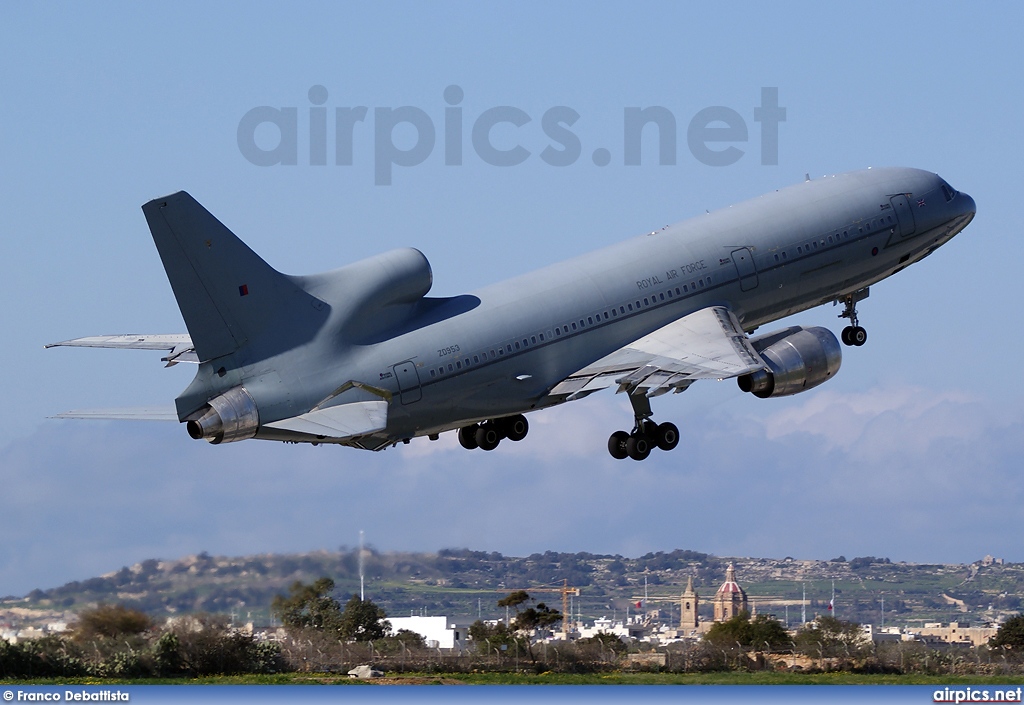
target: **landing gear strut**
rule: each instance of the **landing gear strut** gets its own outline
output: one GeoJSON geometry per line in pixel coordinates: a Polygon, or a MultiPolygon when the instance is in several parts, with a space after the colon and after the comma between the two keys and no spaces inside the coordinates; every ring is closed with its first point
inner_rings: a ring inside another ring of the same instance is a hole
{"type": "Polygon", "coordinates": [[[485,421],[479,424],[474,424],[458,429],[458,439],[461,445],[468,450],[479,448],[487,451],[494,450],[499,444],[501,440],[506,438],[512,441],[519,441],[526,437],[529,430],[529,424],[524,415],[518,415],[485,421]]]}
{"type": "Polygon", "coordinates": [[[844,310],[838,317],[843,318],[849,318],[851,325],[843,329],[840,336],[843,343],[848,346],[861,346],[865,344],[867,339],[867,331],[859,325],[856,307],[856,303],[868,297],[870,290],[866,288],[840,298],[835,303],[843,302],[844,310]]]}
{"type": "Polygon", "coordinates": [[[630,458],[639,461],[646,459],[655,447],[668,451],[675,448],[679,441],[679,432],[677,427],[669,422],[658,424],[651,419],[652,414],[648,397],[641,395],[630,395],[630,400],[634,410],[635,424],[632,432],[617,431],[610,436],[608,443],[609,453],[616,459],[630,458]]]}

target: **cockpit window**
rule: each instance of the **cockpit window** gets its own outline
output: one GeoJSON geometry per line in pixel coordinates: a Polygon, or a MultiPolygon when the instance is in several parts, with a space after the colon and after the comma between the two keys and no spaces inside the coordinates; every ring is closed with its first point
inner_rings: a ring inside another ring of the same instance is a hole
{"type": "Polygon", "coordinates": [[[955,196],[959,193],[955,190],[944,181],[942,183],[942,189],[946,202],[952,201],[955,196]]]}

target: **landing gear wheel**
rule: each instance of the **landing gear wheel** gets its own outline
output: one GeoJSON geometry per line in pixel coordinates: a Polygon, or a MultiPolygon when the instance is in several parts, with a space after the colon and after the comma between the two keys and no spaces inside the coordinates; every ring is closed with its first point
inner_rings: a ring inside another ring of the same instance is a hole
{"type": "Polygon", "coordinates": [[[499,444],[501,439],[501,435],[495,423],[488,421],[480,425],[475,432],[475,440],[479,448],[488,451],[494,450],[499,444]]]}
{"type": "Polygon", "coordinates": [[[525,438],[529,430],[529,425],[525,416],[521,415],[515,415],[504,420],[504,428],[506,437],[510,440],[516,442],[525,438]]]}
{"type": "Polygon", "coordinates": [[[850,337],[850,333],[853,328],[852,326],[848,326],[842,329],[841,336],[841,340],[844,345],[849,346],[854,345],[850,337]]]}
{"type": "Polygon", "coordinates": [[[617,431],[610,435],[608,442],[608,450],[612,457],[619,460],[629,457],[627,449],[627,445],[630,435],[623,431],[617,431]]]}
{"type": "Polygon", "coordinates": [[[633,433],[635,434],[630,435],[626,443],[626,450],[629,457],[634,460],[639,461],[645,460],[650,454],[652,449],[651,444],[646,435],[633,433]]]}
{"type": "Polygon", "coordinates": [[[866,343],[867,337],[867,332],[863,327],[855,326],[850,329],[849,339],[851,344],[855,346],[862,346],[866,343]]]}
{"type": "Polygon", "coordinates": [[[678,428],[673,424],[668,421],[657,426],[655,440],[657,447],[664,451],[671,451],[677,446],[680,438],[678,428]]]}
{"type": "Polygon", "coordinates": [[[475,449],[479,447],[475,436],[479,426],[473,425],[458,429],[458,439],[463,448],[470,450],[475,449]]]}

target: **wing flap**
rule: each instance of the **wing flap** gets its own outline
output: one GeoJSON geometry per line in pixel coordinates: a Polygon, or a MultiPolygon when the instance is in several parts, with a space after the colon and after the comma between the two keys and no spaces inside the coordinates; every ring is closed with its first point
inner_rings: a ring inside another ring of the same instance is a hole
{"type": "Polygon", "coordinates": [[[362,435],[386,429],[388,401],[363,401],[343,404],[311,411],[301,415],[265,424],[267,427],[318,436],[341,439],[362,435]]]}
{"type": "Polygon", "coordinates": [[[627,345],[571,375],[552,389],[552,396],[566,395],[570,400],[618,384],[617,392],[635,393],[639,390],[648,396],[657,396],[672,391],[682,391],[697,379],[719,379],[739,376],[763,368],[765,363],[753,347],[733,313],[725,307],[715,306],[697,311],[627,345]]]}

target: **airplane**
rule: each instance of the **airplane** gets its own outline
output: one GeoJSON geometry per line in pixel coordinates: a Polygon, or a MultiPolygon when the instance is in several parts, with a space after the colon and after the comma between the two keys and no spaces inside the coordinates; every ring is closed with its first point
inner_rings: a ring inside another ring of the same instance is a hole
{"type": "Polygon", "coordinates": [[[869,296],[870,286],[923,259],[964,229],[976,215],[975,201],[932,172],[910,168],[871,168],[802,182],[461,296],[429,297],[433,276],[426,257],[416,249],[398,249],[320,274],[292,276],[274,270],[190,195],[183,191],[147,202],[142,208],[189,334],[93,336],[46,345],[162,350],[165,364],[198,363],[195,379],[176,399],[173,413],[153,408],[59,413],[60,418],[172,419],[185,424],[189,436],[216,444],[255,438],[291,443],[336,444],[375,451],[454,430],[465,449],[494,450],[502,440],[521,441],[529,431],[526,413],[581,399],[607,387],[628,395],[634,416],[632,430],[612,432],[607,447],[614,459],[644,460],[655,450],[671,451],[681,440],[675,424],[654,422],[650,399],[669,392],[680,393],[697,380],[736,378],[740,389],[760,398],[790,396],[813,388],[834,377],[843,360],[840,343],[828,328],[792,326],[751,337],[761,326],[819,305],[842,304],[842,344],[861,347],[868,338],[855,306],[869,296]]]}

